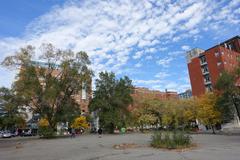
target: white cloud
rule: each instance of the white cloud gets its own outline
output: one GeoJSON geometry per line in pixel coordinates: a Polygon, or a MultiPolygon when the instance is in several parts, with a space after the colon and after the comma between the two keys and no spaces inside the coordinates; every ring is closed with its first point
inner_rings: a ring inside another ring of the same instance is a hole
{"type": "Polygon", "coordinates": [[[190,50],[191,47],[187,45],[184,45],[180,48],[183,48],[181,49],[185,51],[190,50]]]}
{"type": "Polygon", "coordinates": [[[139,63],[135,64],[135,67],[140,68],[142,65],[142,63],[139,63]]]}
{"type": "Polygon", "coordinates": [[[133,80],[133,84],[138,85],[147,85],[158,84],[162,82],[161,80],[133,80]]]}
{"type": "Polygon", "coordinates": [[[143,51],[138,51],[138,53],[137,51],[133,57],[133,59],[138,59],[142,57],[144,53],[143,51]]]}
{"type": "Polygon", "coordinates": [[[157,64],[162,66],[165,67],[169,67],[170,63],[173,59],[174,58],[168,57],[161,59],[156,62],[157,64]]]}
{"type": "MultiPolygon", "coordinates": [[[[139,59],[145,56],[146,60],[154,59],[152,55],[144,55],[149,53],[157,53],[163,51],[169,50],[169,54],[160,57],[164,57],[156,62],[163,67],[168,67],[174,56],[180,55],[180,51],[175,53],[171,52],[169,44],[173,44],[186,38],[189,38],[197,40],[202,31],[217,30],[229,23],[238,26],[240,14],[239,7],[239,0],[233,0],[228,2],[222,3],[216,0],[204,0],[200,1],[196,0],[179,0],[175,1],[163,0],[160,1],[156,0],[141,1],[137,0],[114,0],[108,1],[86,0],[69,0],[64,5],[54,7],[48,12],[32,21],[26,28],[26,30],[22,37],[6,37],[0,39],[0,60],[9,55],[19,48],[27,44],[31,44],[37,47],[42,43],[52,43],[58,48],[67,49],[71,48],[75,51],[86,51],[89,55],[92,62],[92,67],[96,74],[100,71],[105,70],[110,70],[120,74],[131,58],[135,59],[139,59]]],[[[184,45],[181,49],[186,50],[190,49],[189,45],[184,45]]]]}
{"type": "Polygon", "coordinates": [[[150,60],[154,58],[150,55],[148,56],[147,55],[145,59],[147,60],[150,60]]]}
{"type": "Polygon", "coordinates": [[[155,77],[158,78],[163,79],[170,76],[170,74],[166,72],[160,72],[156,74],[155,77]]]}
{"type": "MultiPolygon", "coordinates": [[[[98,66],[98,64],[105,60],[109,60],[110,56],[101,56],[107,52],[111,52],[111,58],[114,59],[115,63],[108,63],[109,66],[103,67],[106,69],[116,68],[117,70],[120,66],[118,60],[124,57],[126,63],[129,58],[129,54],[118,56],[119,52],[134,48],[136,44],[140,49],[159,44],[160,41],[164,40],[163,36],[179,31],[178,22],[184,19],[186,25],[195,16],[191,11],[195,9],[201,10],[198,3],[191,5],[193,6],[181,5],[175,5],[180,3],[171,4],[170,1],[166,1],[158,7],[153,7],[150,2],[144,1],[113,1],[109,2],[89,0],[81,1],[68,1],[62,6],[55,7],[49,12],[37,18],[32,22],[28,26],[24,37],[20,38],[12,38],[11,42],[7,43],[9,47],[8,51],[12,51],[25,44],[32,44],[38,47],[43,42],[52,42],[56,47],[63,48],[71,48],[75,51],[83,50],[87,51],[93,61],[93,66],[98,66]],[[181,7],[184,7],[186,11],[182,12],[183,11],[181,7]],[[100,59],[96,60],[95,57],[101,57],[100,59]],[[100,49],[97,53],[94,49],[100,49]],[[118,65],[119,67],[113,67],[113,65],[118,65]]],[[[0,50],[5,53],[4,45],[3,43],[9,40],[4,39],[0,39],[0,50]]],[[[141,57],[142,53],[138,53],[134,56],[135,60],[141,57]]],[[[158,46],[162,52],[167,49],[164,47],[158,46]]],[[[149,52],[154,52],[155,48],[151,48],[149,52]]],[[[152,3],[158,4],[155,0],[152,3]]],[[[121,64],[125,65],[122,60],[121,64]]]]}

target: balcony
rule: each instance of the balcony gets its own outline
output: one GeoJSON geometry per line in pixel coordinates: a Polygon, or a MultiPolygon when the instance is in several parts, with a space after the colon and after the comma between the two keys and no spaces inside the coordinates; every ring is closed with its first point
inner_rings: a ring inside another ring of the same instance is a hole
{"type": "Polygon", "coordinates": [[[207,61],[200,61],[200,65],[203,66],[203,65],[207,65],[207,61]]]}
{"type": "Polygon", "coordinates": [[[205,75],[209,74],[209,71],[203,71],[202,69],[202,74],[205,75]]]}
{"type": "Polygon", "coordinates": [[[210,85],[211,83],[211,81],[204,81],[205,86],[206,85],[210,85]]]}

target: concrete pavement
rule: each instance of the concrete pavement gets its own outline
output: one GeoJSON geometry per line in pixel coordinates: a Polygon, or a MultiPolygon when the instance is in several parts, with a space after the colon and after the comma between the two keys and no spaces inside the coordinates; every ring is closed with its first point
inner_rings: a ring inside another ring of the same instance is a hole
{"type": "Polygon", "coordinates": [[[182,152],[170,151],[158,149],[154,149],[149,146],[151,138],[151,134],[128,134],[126,135],[105,135],[101,138],[98,138],[97,135],[85,135],[74,138],[54,139],[48,140],[40,139],[36,139],[29,141],[23,141],[20,146],[16,148],[16,144],[12,144],[12,146],[4,147],[4,143],[0,142],[1,147],[0,148],[0,159],[3,160],[69,160],[147,160],[145,159],[154,160],[240,160],[240,136],[211,135],[193,135],[194,142],[198,144],[198,147],[192,150],[182,152]],[[133,143],[138,145],[140,147],[122,150],[112,148],[116,144],[121,144],[124,143],[133,143]]]}

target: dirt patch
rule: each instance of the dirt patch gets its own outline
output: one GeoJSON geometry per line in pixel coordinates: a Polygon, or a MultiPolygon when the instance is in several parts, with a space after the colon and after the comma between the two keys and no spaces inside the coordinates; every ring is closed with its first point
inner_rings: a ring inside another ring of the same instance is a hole
{"type": "Polygon", "coordinates": [[[124,143],[122,144],[118,144],[113,146],[114,149],[118,149],[122,150],[132,148],[136,148],[143,147],[143,146],[132,143],[124,143]]]}
{"type": "Polygon", "coordinates": [[[157,148],[164,151],[168,151],[181,152],[185,152],[193,150],[199,147],[198,146],[198,145],[194,143],[195,144],[191,144],[191,146],[184,148],[171,149],[163,148],[157,148]]]}

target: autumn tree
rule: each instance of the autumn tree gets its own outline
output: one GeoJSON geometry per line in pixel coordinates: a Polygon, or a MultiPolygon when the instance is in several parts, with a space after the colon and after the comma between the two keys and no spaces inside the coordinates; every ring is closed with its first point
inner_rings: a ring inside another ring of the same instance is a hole
{"type": "Polygon", "coordinates": [[[135,125],[139,126],[141,131],[143,131],[144,126],[153,125],[157,123],[157,121],[158,117],[154,114],[151,111],[153,110],[148,107],[153,107],[145,104],[144,106],[139,107],[135,108],[132,112],[133,119],[132,119],[135,123],[135,125]]]}
{"type": "Polygon", "coordinates": [[[217,104],[217,96],[213,93],[206,93],[197,99],[197,118],[202,124],[206,125],[211,126],[213,132],[215,135],[215,131],[214,126],[219,123],[221,122],[221,114],[217,107],[216,102],[217,104]]]}
{"type": "Polygon", "coordinates": [[[79,129],[84,128],[82,129],[87,129],[88,128],[88,124],[87,120],[85,116],[80,116],[76,118],[75,118],[71,126],[72,128],[79,129]]]}
{"type": "Polygon", "coordinates": [[[36,51],[34,47],[30,46],[21,49],[12,56],[6,57],[2,64],[7,67],[18,67],[20,70],[17,76],[17,81],[13,85],[13,90],[16,94],[17,97],[21,97],[23,99],[22,104],[30,106],[34,113],[39,113],[41,117],[47,120],[50,128],[55,129],[58,122],[72,121],[74,117],[80,115],[80,109],[74,97],[74,95],[79,93],[83,87],[90,89],[92,72],[89,68],[90,62],[88,55],[84,52],[79,52],[75,53],[70,50],[63,50],[57,49],[50,44],[43,44],[38,51],[39,57],[35,55],[36,51]],[[38,62],[34,61],[37,57],[38,62]],[[86,83],[86,87],[82,85],[86,83]]]}
{"type": "Polygon", "coordinates": [[[94,92],[94,96],[90,104],[90,110],[93,111],[97,112],[100,119],[100,125],[107,131],[111,133],[113,133],[114,129],[116,126],[121,127],[126,125],[126,118],[129,114],[128,106],[132,103],[132,99],[131,95],[133,86],[132,85],[132,81],[127,77],[126,76],[122,78],[118,79],[116,79],[115,74],[111,72],[112,73],[104,72],[99,73],[99,77],[96,81],[96,89],[94,92]]]}

